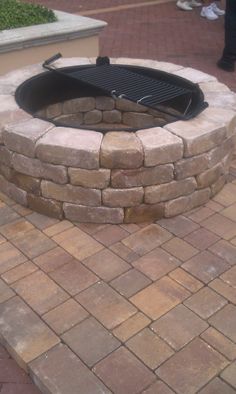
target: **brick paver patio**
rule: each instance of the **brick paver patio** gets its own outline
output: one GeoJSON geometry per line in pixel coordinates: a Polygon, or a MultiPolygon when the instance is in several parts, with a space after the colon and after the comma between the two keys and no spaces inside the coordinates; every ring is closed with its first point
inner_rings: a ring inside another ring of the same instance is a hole
{"type": "MultiPolygon", "coordinates": [[[[32,212],[16,204],[4,195],[0,193],[0,341],[16,359],[20,367],[10,358],[8,353],[0,345],[0,394],[35,394],[40,392],[32,383],[24,370],[30,373],[42,393],[75,394],[113,393],[118,394],[192,394],[231,394],[236,392],[236,164],[234,160],[229,182],[215,198],[203,207],[177,217],[139,225],[95,225],[61,222],[32,212]]],[[[223,45],[223,18],[213,23],[199,17],[199,9],[187,14],[176,9],[174,2],[144,5],[145,1],[120,0],[115,2],[111,0],[96,0],[42,0],[37,2],[55,8],[89,15],[107,21],[109,25],[101,36],[101,55],[147,58],[172,62],[196,68],[214,75],[236,92],[236,74],[228,74],[216,69],[215,64],[223,45]]]]}

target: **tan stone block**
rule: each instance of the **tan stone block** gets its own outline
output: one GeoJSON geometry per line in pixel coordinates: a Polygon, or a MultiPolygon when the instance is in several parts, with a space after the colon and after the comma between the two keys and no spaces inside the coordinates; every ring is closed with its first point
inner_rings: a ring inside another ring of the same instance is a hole
{"type": "Polygon", "coordinates": [[[219,179],[223,172],[223,167],[221,164],[217,164],[217,165],[203,172],[196,177],[198,188],[203,189],[201,188],[205,188],[213,184],[219,179]]]}
{"type": "Polygon", "coordinates": [[[14,172],[15,171],[11,168],[3,164],[0,164],[0,174],[5,178],[10,181],[12,176],[14,172]]]}
{"type": "Polygon", "coordinates": [[[37,143],[36,154],[38,158],[49,163],[58,164],[89,169],[95,169],[99,168],[99,157],[100,147],[103,136],[102,134],[94,131],[69,128],[58,127],[53,129],[46,133],[37,143]]]}
{"type": "Polygon", "coordinates": [[[152,115],[146,113],[134,112],[124,112],[122,118],[122,122],[127,125],[134,128],[139,129],[149,127],[153,127],[154,125],[154,119],[152,115]]]}
{"type": "Polygon", "coordinates": [[[121,123],[122,118],[121,113],[120,111],[113,109],[115,110],[107,111],[107,110],[103,112],[103,121],[107,123],[121,123]]]}
{"type": "Polygon", "coordinates": [[[124,216],[124,212],[122,208],[95,207],[90,207],[79,205],[64,203],[63,208],[66,218],[70,220],[77,221],[81,223],[85,222],[86,223],[105,223],[118,224],[123,222],[124,216]]]}
{"type": "Polygon", "coordinates": [[[178,180],[194,176],[202,172],[208,168],[208,158],[207,154],[202,154],[194,157],[188,158],[181,160],[177,161],[174,165],[175,169],[174,170],[176,179],[178,180]]]}
{"type": "Polygon", "coordinates": [[[4,95],[0,94],[0,112],[12,111],[19,109],[19,107],[15,100],[15,97],[11,95],[4,95]]]}
{"type": "Polygon", "coordinates": [[[141,144],[139,140],[133,133],[119,132],[108,132],[104,137],[102,143],[101,150],[101,154],[100,161],[102,166],[106,168],[137,168],[141,166],[143,162],[143,155],[142,148],[141,144]]]}
{"type": "Polygon", "coordinates": [[[105,206],[114,207],[128,207],[137,205],[141,203],[143,199],[144,194],[144,190],[140,187],[141,188],[119,189],[114,189],[110,188],[102,190],[102,199],[103,203],[105,206]]]}
{"type": "Polygon", "coordinates": [[[209,201],[211,192],[209,187],[204,189],[196,191],[192,194],[189,196],[190,200],[190,206],[189,208],[190,210],[194,208],[204,204],[209,201]]]}
{"type": "Polygon", "coordinates": [[[12,183],[8,181],[2,176],[0,174],[0,191],[1,191],[9,197],[18,203],[22,205],[27,206],[27,195],[26,191],[25,191],[20,188],[16,186],[12,183]]]}
{"type": "Polygon", "coordinates": [[[115,103],[117,109],[122,111],[145,112],[147,111],[147,107],[144,106],[136,103],[129,100],[123,99],[122,98],[116,100],[115,103]]]}
{"type": "Polygon", "coordinates": [[[226,182],[226,175],[224,174],[220,176],[216,182],[211,185],[211,197],[215,196],[217,193],[221,191],[224,186],[226,182]]]}
{"type": "Polygon", "coordinates": [[[12,167],[12,152],[4,146],[0,146],[0,163],[6,165],[4,166],[12,167]]]}
{"type": "Polygon", "coordinates": [[[60,201],[75,203],[80,204],[87,206],[101,206],[101,191],[96,189],[85,188],[78,186],[73,186],[68,184],[66,185],[60,185],[53,183],[49,181],[41,181],[41,187],[42,195],[47,198],[51,198],[60,201]]]}
{"type": "MultiPolygon", "coordinates": [[[[230,137],[233,133],[234,135],[236,124],[236,120],[235,111],[226,107],[224,104],[222,107],[217,107],[210,106],[206,108],[202,114],[205,117],[210,120],[215,122],[216,123],[220,124],[224,123],[227,129],[227,137],[230,137]]],[[[219,83],[220,82],[216,82],[214,83],[221,87],[223,85],[223,89],[215,90],[216,91],[222,91],[220,92],[226,91],[224,92],[229,91],[229,88],[225,85],[219,83]]]]}
{"type": "Polygon", "coordinates": [[[197,187],[197,184],[195,178],[187,178],[187,179],[180,181],[173,181],[169,183],[164,184],[155,186],[149,186],[145,188],[145,198],[144,200],[146,203],[153,204],[164,201],[167,201],[181,196],[190,194],[194,192],[197,187]]]}
{"type": "Polygon", "coordinates": [[[88,124],[88,125],[100,123],[102,120],[102,112],[100,110],[94,109],[94,110],[86,112],[84,115],[84,124],[88,124]]]}
{"type": "Polygon", "coordinates": [[[20,154],[14,153],[12,163],[13,161],[13,166],[15,170],[19,172],[33,177],[40,178],[48,179],[60,184],[66,184],[68,179],[66,168],[63,166],[44,163],[37,159],[29,158],[20,154]]]}
{"type": "Polygon", "coordinates": [[[7,148],[11,150],[30,157],[35,157],[35,145],[38,139],[42,137],[49,129],[53,127],[53,124],[39,119],[34,118],[26,121],[16,123],[12,125],[6,126],[3,135],[3,141],[7,148]]]}
{"type": "Polygon", "coordinates": [[[197,155],[208,151],[221,144],[225,138],[227,133],[226,128],[223,123],[220,125],[206,119],[200,115],[199,116],[186,122],[184,121],[179,121],[166,125],[164,128],[168,130],[174,134],[182,138],[184,142],[184,157],[189,157],[197,155]]]}
{"type": "Polygon", "coordinates": [[[95,98],[96,104],[96,108],[100,110],[107,111],[112,111],[114,109],[115,105],[115,101],[112,97],[104,96],[98,96],[95,98]]]}
{"type": "Polygon", "coordinates": [[[62,203],[61,203],[57,201],[37,196],[36,196],[32,194],[28,194],[27,196],[27,200],[29,208],[41,214],[59,219],[62,219],[63,217],[62,203]]]}
{"type": "Polygon", "coordinates": [[[207,154],[208,162],[208,167],[210,168],[214,166],[218,163],[223,160],[223,158],[232,152],[233,152],[234,148],[234,137],[230,137],[223,141],[223,143],[219,146],[213,149],[207,154]]]}
{"type": "Polygon", "coordinates": [[[93,170],[89,170],[76,168],[69,168],[68,171],[70,179],[71,184],[85,187],[90,188],[103,189],[107,187],[109,185],[110,181],[110,170],[106,169],[93,170]]]}
{"type": "Polygon", "coordinates": [[[0,143],[3,143],[3,131],[4,127],[8,124],[14,123],[18,121],[21,121],[26,120],[31,118],[31,115],[22,110],[18,108],[18,109],[1,112],[0,123],[0,143]]]}
{"type": "Polygon", "coordinates": [[[59,338],[55,335],[39,317],[19,297],[15,297],[0,305],[1,313],[0,330],[3,343],[14,357],[20,366],[27,370],[27,364],[60,342],[59,338]]]}
{"type": "Polygon", "coordinates": [[[38,178],[32,177],[28,175],[22,174],[18,172],[14,171],[12,171],[10,181],[20,188],[30,193],[32,193],[36,195],[39,195],[40,193],[40,186],[41,180],[38,178]]]}
{"type": "Polygon", "coordinates": [[[141,141],[144,151],[144,165],[148,167],[153,166],[160,164],[171,163],[176,161],[182,158],[183,154],[183,143],[181,139],[170,133],[166,130],[162,130],[164,129],[157,127],[151,129],[138,131],[136,134],[141,141]]]}
{"type": "Polygon", "coordinates": [[[65,114],[73,114],[79,112],[86,112],[95,109],[95,99],[92,97],[82,97],[80,98],[72,99],[64,102],[62,112],[65,114]]]}
{"type": "Polygon", "coordinates": [[[111,174],[111,181],[112,187],[117,188],[125,188],[143,186],[147,186],[151,185],[156,184],[156,185],[169,182],[173,180],[173,164],[165,164],[167,165],[162,165],[149,168],[142,167],[138,169],[130,170],[113,170],[111,174]]]}
{"type": "Polygon", "coordinates": [[[62,103],[60,102],[58,103],[52,104],[48,106],[47,105],[46,112],[46,116],[48,119],[52,119],[61,115],[62,113],[62,103]]]}
{"type": "Polygon", "coordinates": [[[125,209],[125,217],[124,222],[127,223],[138,223],[152,221],[157,220],[163,217],[164,215],[164,205],[162,204],[142,204],[137,206],[128,208],[125,209]]]}
{"type": "Polygon", "coordinates": [[[175,216],[187,211],[189,206],[189,197],[187,196],[183,196],[185,197],[180,197],[176,199],[169,201],[165,204],[165,211],[164,216],[168,218],[169,217],[175,216]]]}
{"type": "Polygon", "coordinates": [[[222,92],[207,92],[205,95],[205,99],[209,104],[210,106],[218,108],[222,108],[235,109],[236,103],[235,93],[231,91],[226,91],[222,92]]]}
{"type": "Polygon", "coordinates": [[[68,126],[77,128],[78,127],[83,123],[83,113],[75,113],[77,114],[72,114],[62,115],[54,119],[55,122],[58,122],[58,125],[63,126],[68,126]]]}

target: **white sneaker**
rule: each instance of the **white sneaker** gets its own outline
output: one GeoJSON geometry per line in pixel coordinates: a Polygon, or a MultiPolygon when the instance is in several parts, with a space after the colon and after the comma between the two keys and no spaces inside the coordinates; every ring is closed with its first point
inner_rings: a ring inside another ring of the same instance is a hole
{"type": "Polygon", "coordinates": [[[216,4],[217,3],[213,3],[212,2],[211,7],[213,11],[217,16],[221,16],[225,15],[225,11],[219,8],[216,4]]]}
{"type": "Polygon", "coordinates": [[[178,8],[179,8],[186,11],[191,11],[192,9],[193,8],[189,5],[189,1],[185,1],[183,2],[179,0],[178,0],[176,4],[178,8]]]}
{"type": "Polygon", "coordinates": [[[218,17],[213,11],[211,7],[212,6],[207,6],[209,7],[202,7],[201,14],[199,14],[203,17],[204,17],[209,20],[214,20],[218,19],[218,17]]]}
{"type": "Polygon", "coordinates": [[[195,0],[191,0],[190,2],[189,0],[189,5],[192,7],[198,7],[202,6],[202,3],[195,0]]]}

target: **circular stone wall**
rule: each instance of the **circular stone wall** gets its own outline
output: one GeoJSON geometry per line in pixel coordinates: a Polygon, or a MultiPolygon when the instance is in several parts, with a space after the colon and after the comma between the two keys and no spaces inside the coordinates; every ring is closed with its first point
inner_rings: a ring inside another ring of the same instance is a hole
{"type": "MultiPolygon", "coordinates": [[[[109,128],[105,134],[91,130],[84,130],[81,124],[79,128],[57,127],[49,120],[64,116],[57,105],[47,108],[49,121],[34,118],[18,107],[14,97],[17,87],[25,80],[43,71],[40,65],[32,66],[12,72],[0,78],[0,190],[19,203],[41,213],[61,219],[65,218],[80,222],[109,223],[132,223],[174,216],[204,204],[222,188],[226,180],[234,148],[236,120],[236,95],[211,76],[195,70],[167,63],[136,59],[112,59],[111,63],[124,64],[133,64],[158,69],[176,74],[199,84],[209,104],[208,108],[195,118],[187,121],[178,121],[167,124],[162,128],[160,124],[135,132],[115,131],[110,117],[109,128]]],[[[95,60],[74,58],[58,60],[57,65],[65,67],[76,64],[87,64],[95,60]]],[[[65,104],[59,103],[60,108],[65,104]]]]}

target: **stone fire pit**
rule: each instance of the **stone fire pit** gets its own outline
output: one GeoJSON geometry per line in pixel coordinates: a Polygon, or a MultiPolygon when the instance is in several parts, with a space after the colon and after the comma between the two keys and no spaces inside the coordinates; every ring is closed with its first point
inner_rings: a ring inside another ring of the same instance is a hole
{"type": "MultiPolygon", "coordinates": [[[[236,128],[236,95],[213,77],[193,69],[156,61],[135,59],[111,59],[112,63],[138,65],[170,72],[183,77],[199,84],[209,104],[208,108],[195,118],[187,121],[175,121],[156,112],[124,100],[115,101],[107,97],[87,97],[70,100],[44,108],[35,116],[42,116],[44,120],[33,117],[21,109],[16,103],[14,95],[17,88],[23,81],[43,71],[40,65],[30,66],[10,73],[0,78],[0,190],[18,203],[28,207],[40,213],[61,219],[65,218],[80,222],[109,223],[132,223],[174,216],[206,203],[213,196],[223,187],[226,181],[230,162],[233,154],[236,128]],[[54,126],[58,118],[62,122],[69,119],[73,127],[54,126]],[[126,132],[130,127],[138,128],[138,131],[126,132]],[[93,129],[106,128],[106,134],[93,129]],[[83,126],[91,128],[85,130],[83,126]]],[[[96,59],[80,58],[61,59],[56,62],[57,67],[93,63],[96,59]]]]}

